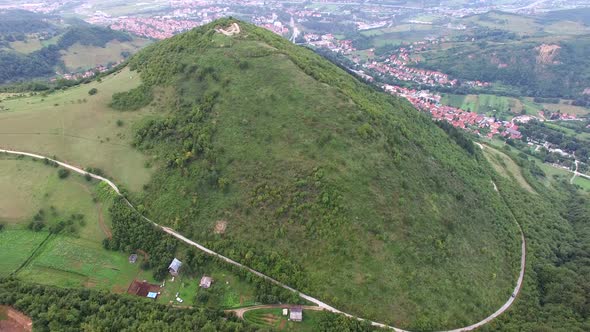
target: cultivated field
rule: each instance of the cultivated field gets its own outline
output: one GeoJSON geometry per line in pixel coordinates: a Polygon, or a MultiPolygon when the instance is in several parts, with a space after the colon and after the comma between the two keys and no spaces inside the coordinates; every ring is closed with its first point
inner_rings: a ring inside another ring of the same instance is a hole
{"type": "Polygon", "coordinates": [[[101,82],[94,82],[46,95],[39,95],[2,101],[0,105],[4,107],[4,111],[0,111],[0,147],[45,154],[84,167],[95,167],[104,170],[107,175],[132,190],[139,191],[150,178],[151,170],[145,167],[149,159],[130,146],[131,127],[136,120],[153,112],[149,109],[135,112],[121,112],[113,110],[108,106],[113,93],[131,89],[139,84],[138,75],[125,69],[121,72],[107,77],[101,82]],[[93,88],[98,89],[98,94],[90,96],[88,91],[93,88]]]}
{"type": "Polygon", "coordinates": [[[103,248],[101,244],[83,239],[57,235],[49,240],[28,264],[17,275],[27,281],[64,287],[88,287],[106,289],[114,292],[121,293],[125,291],[139,271],[139,263],[129,264],[127,255],[120,252],[108,251],[103,248]]]}
{"type": "Polygon", "coordinates": [[[258,326],[265,327],[269,327],[279,331],[295,331],[308,332],[317,331],[319,317],[322,313],[318,311],[304,310],[303,315],[303,322],[297,322],[289,321],[287,316],[282,316],[282,309],[278,309],[261,309],[249,311],[244,314],[244,318],[246,321],[258,326]]]}

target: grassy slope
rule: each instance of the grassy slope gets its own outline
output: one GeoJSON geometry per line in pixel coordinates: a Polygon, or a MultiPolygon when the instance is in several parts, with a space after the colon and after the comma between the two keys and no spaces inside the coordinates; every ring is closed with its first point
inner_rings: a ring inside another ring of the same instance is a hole
{"type": "MultiPolygon", "coordinates": [[[[15,225],[29,222],[41,208],[49,215],[53,206],[62,218],[75,214],[84,214],[87,225],[81,230],[80,237],[98,242],[104,238],[104,234],[99,225],[99,212],[105,223],[109,224],[108,208],[99,202],[93,202],[92,197],[96,189],[94,183],[89,183],[81,177],[73,176],[65,180],[60,180],[57,175],[57,169],[46,165],[39,161],[22,160],[3,156],[0,160],[0,187],[5,188],[4,193],[7,197],[0,202],[0,220],[15,225]]],[[[50,217],[52,223],[60,218],[50,217]]]]}
{"type": "Polygon", "coordinates": [[[88,45],[83,45],[77,43],[62,51],[62,60],[68,70],[73,71],[81,69],[86,69],[93,68],[99,65],[104,65],[110,62],[116,62],[124,59],[121,53],[126,52],[134,53],[148,44],[147,40],[137,38],[130,42],[110,41],[103,47],[88,45]]]}
{"type": "Polygon", "coordinates": [[[129,146],[130,138],[128,134],[134,121],[150,112],[150,110],[135,113],[114,111],[108,107],[113,93],[131,88],[139,83],[137,75],[126,70],[110,76],[101,83],[96,82],[71,88],[65,91],[56,92],[46,96],[40,95],[1,101],[2,105],[9,110],[0,113],[0,146],[53,156],[83,167],[99,167],[118,182],[133,190],[140,190],[142,185],[148,181],[152,171],[144,167],[147,159],[129,146]],[[92,88],[98,88],[98,94],[89,97],[88,91],[92,88]],[[116,124],[117,120],[123,120],[122,128],[116,124]],[[87,99],[86,103],[80,101],[87,99]]]}
{"type": "MultiPolygon", "coordinates": [[[[376,93],[308,51],[294,46],[265,31],[240,23],[245,32],[231,39],[208,31],[212,25],[178,36],[149,48],[133,60],[143,71],[144,82],[152,82],[157,77],[177,90],[180,100],[190,102],[217,91],[219,95],[206,125],[215,127],[212,142],[215,156],[213,164],[201,157],[181,169],[162,169],[151,184],[142,202],[152,216],[220,249],[225,253],[342,308],[358,314],[408,327],[427,328],[455,327],[479,320],[497,309],[509,295],[518,271],[519,252],[517,231],[491,186],[488,167],[462,150],[428,120],[404,103],[376,93]],[[222,191],[202,180],[213,169],[230,184],[222,191]],[[213,226],[218,219],[228,220],[228,229],[223,240],[212,234],[213,226]],[[215,75],[193,74],[197,69],[212,68],[215,75]],[[178,62],[185,62],[184,74],[170,75],[181,66],[178,62]],[[364,138],[359,133],[368,128],[374,138],[364,138]],[[248,67],[240,69],[239,62],[248,61],[248,67]],[[260,258],[275,261],[269,265],[261,262],[260,258]],[[176,68],[164,64],[176,63],[176,68]]],[[[156,147],[151,153],[166,157],[166,151],[179,150],[181,139],[172,136],[153,143],[156,147]]]]}
{"type": "Polygon", "coordinates": [[[68,178],[60,180],[57,175],[57,168],[27,158],[19,159],[3,156],[0,160],[0,181],[6,199],[2,200],[0,207],[0,220],[10,222],[0,234],[0,275],[7,275],[15,271],[35,252],[34,256],[16,275],[23,280],[65,287],[94,287],[121,292],[125,291],[128,285],[138,272],[138,264],[132,265],[127,262],[127,254],[104,250],[101,244],[106,235],[99,224],[99,213],[108,227],[109,221],[108,211],[109,201],[101,199],[96,181],[88,182],[82,177],[72,173],[68,178]],[[52,235],[40,248],[39,246],[49,235],[48,231],[32,232],[25,227],[40,208],[45,211],[45,223],[49,226],[74,214],[83,214],[85,223],[76,227],[78,231],[73,234],[52,235]],[[55,216],[50,207],[55,207],[55,216]],[[97,202],[93,201],[93,197],[97,197],[97,202]]]}

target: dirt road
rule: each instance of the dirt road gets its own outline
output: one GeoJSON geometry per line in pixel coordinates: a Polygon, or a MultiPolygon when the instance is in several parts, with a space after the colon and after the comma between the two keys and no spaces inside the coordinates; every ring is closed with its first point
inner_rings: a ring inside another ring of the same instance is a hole
{"type": "MultiPolygon", "coordinates": [[[[136,209],[121,193],[118,187],[111,181],[101,176],[87,172],[81,168],[58,161],[41,155],[25,152],[1,149],[0,152],[16,155],[21,155],[39,159],[46,159],[56,163],[63,167],[83,175],[87,174],[93,178],[105,182],[118,194],[125,200],[127,204],[139,214],[145,220],[151,223],[165,232],[190,245],[210,255],[215,256],[228,263],[246,270],[270,282],[299,295],[302,298],[317,305],[322,310],[326,310],[349,317],[360,320],[365,320],[365,319],[343,312],[315,298],[300,292],[293,288],[249,267],[241,264],[183,236],[183,235],[168,227],[162,226],[142,215],[136,209]]],[[[461,332],[472,331],[488,323],[506,311],[513,304],[521,289],[524,277],[526,262],[526,244],[524,234],[520,225],[517,223],[520,233],[522,241],[521,264],[519,276],[514,290],[506,303],[495,312],[481,321],[469,326],[440,332],[461,332]]],[[[410,332],[399,328],[372,321],[370,321],[371,325],[383,328],[391,329],[397,332],[410,332]]]]}

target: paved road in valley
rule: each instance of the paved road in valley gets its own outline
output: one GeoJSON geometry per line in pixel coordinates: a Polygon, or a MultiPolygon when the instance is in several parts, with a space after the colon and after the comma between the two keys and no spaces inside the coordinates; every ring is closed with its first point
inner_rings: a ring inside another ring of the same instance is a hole
{"type": "MultiPolygon", "coordinates": [[[[341,311],[317,299],[302,293],[293,288],[274,279],[262,273],[215,252],[185,237],[171,228],[160,225],[140,214],[142,218],[151,223],[165,232],[190,245],[208,254],[216,257],[228,263],[247,270],[252,273],[268,281],[292,292],[296,293],[302,298],[316,305],[325,310],[344,315],[356,319],[365,320],[361,318],[341,311]]],[[[522,242],[521,265],[520,272],[515,289],[510,297],[502,307],[486,318],[481,321],[469,326],[440,332],[464,332],[474,330],[488,323],[506,311],[513,303],[520,292],[523,283],[526,261],[526,244],[524,234],[521,227],[517,223],[521,236],[522,242]]],[[[88,175],[95,179],[102,181],[109,185],[114,191],[124,199],[129,206],[137,212],[136,208],[122,195],[119,189],[113,182],[106,178],[86,171],[82,168],[52,159],[41,155],[19,151],[0,149],[0,153],[25,156],[38,159],[46,159],[55,163],[62,167],[83,175],[88,175]]],[[[397,332],[410,332],[405,330],[377,322],[371,321],[372,326],[391,329],[397,332]]]]}

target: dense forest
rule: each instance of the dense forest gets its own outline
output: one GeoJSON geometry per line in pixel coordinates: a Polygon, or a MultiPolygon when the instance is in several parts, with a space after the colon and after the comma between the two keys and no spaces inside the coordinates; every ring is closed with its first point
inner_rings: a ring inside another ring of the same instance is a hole
{"type": "Polygon", "coordinates": [[[46,21],[47,16],[40,14],[23,10],[11,10],[1,11],[0,9],[0,37],[3,37],[17,35],[22,35],[30,33],[36,33],[57,30],[57,27],[46,21]]]}
{"type": "Polygon", "coordinates": [[[522,226],[527,240],[527,265],[524,284],[521,293],[512,308],[482,330],[486,331],[547,331],[580,332],[590,330],[590,255],[590,197],[566,181],[560,181],[556,187],[547,187],[540,182],[546,175],[539,171],[534,162],[522,154],[517,155],[512,149],[506,148],[511,157],[522,167],[524,176],[537,193],[531,194],[518,187],[514,181],[499,177],[494,179],[501,193],[513,214],[522,226]]]}

